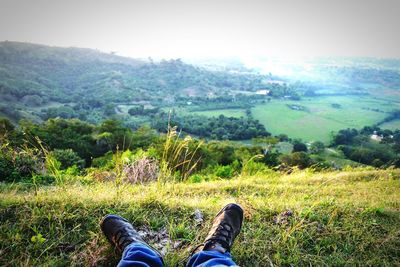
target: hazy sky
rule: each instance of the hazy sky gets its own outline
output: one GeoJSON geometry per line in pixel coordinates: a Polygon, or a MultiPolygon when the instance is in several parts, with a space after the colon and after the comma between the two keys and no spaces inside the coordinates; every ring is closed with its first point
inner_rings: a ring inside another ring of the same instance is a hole
{"type": "Polygon", "coordinates": [[[0,40],[23,41],[60,46],[71,46],[95,48],[108,52],[115,51],[119,54],[136,57],[200,57],[265,55],[280,56],[351,56],[400,57],[400,0],[290,0],[225,0],[179,0],[142,0],[121,1],[83,0],[0,0],[0,40]]]}

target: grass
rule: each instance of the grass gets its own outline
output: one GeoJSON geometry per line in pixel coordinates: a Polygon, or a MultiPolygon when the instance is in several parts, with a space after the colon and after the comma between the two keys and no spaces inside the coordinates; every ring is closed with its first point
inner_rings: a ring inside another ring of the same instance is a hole
{"type": "Polygon", "coordinates": [[[331,148],[326,148],[323,152],[318,154],[318,157],[321,157],[327,161],[335,166],[339,166],[341,168],[346,168],[347,166],[354,167],[365,167],[366,165],[347,159],[345,157],[342,152],[331,148]]]}
{"type": "MultiPolygon", "coordinates": [[[[354,128],[359,129],[365,126],[376,124],[386,117],[388,112],[395,110],[400,108],[400,104],[386,99],[380,99],[370,96],[327,96],[323,97],[304,98],[300,101],[282,100],[273,99],[268,103],[256,105],[252,110],[252,114],[254,118],[259,120],[266,128],[270,132],[275,135],[284,133],[293,138],[299,138],[308,142],[317,140],[329,143],[332,133],[345,128],[354,128]],[[290,109],[287,105],[297,105],[306,107],[306,111],[301,111],[290,109]],[[334,108],[331,104],[340,104],[342,108],[334,108]]],[[[188,112],[183,109],[180,112],[191,114],[203,115],[209,117],[216,117],[220,115],[231,117],[246,117],[245,110],[241,109],[221,109],[205,111],[188,112]]],[[[400,125],[398,120],[387,124],[383,124],[381,128],[394,129],[398,129],[400,125]]]]}
{"type": "Polygon", "coordinates": [[[290,175],[271,174],[192,184],[188,183],[154,183],[147,185],[134,185],[94,182],[86,185],[78,183],[55,186],[40,186],[36,192],[30,185],[19,183],[0,185],[0,265],[23,266],[73,266],[78,265],[115,266],[119,258],[110,247],[99,229],[99,222],[106,213],[117,213],[127,218],[137,227],[147,226],[155,231],[166,228],[172,241],[182,241],[182,246],[177,249],[167,248],[169,252],[165,258],[166,266],[171,266],[187,256],[192,248],[201,242],[206,235],[214,214],[227,202],[238,202],[245,208],[245,220],[244,227],[235,244],[232,253],[235,260],[240,266],[357,266],[395,266],[400,264],[400,170],[352,170],[346,172],[312,173],[307,171],[297,172],[290,175]],[[204,213],[205,222],[199,227],[192,217],[196,208],[204,213]],[[288,209],[294,214],[287,217],[288,209]]]}
{"type": "Polygon", "coordinates": [[[219,110],[200,111],[191,112],[193,115],[193,113],[199,115],[210,117],[218,117],[219,115],[223,115],[227,117],[236,117],[234,118],[246,117],[245,110],[241,109],[217,109],[219,110]]]}
{"type": "Polygon", "coordinates": [[[300,138],[306,141],[312,141],[319,140],[326,143],[330,141],[332,131],[336,131],[347,128],[362,128],[363,126],[372,125],[380,121],[387,116],[387,112],[392,111],[400,106],[394,103],[389,103],[388,101],[378,100],[370,97],[352,96],[344,97],[326,97],[308,98],[298,101],[273,100],[268,103],[254,107],[252,111],[254,118],[260,120],[265,126],[267,130],[274,134],[279,134],[284,133],[293,138],[300,138]],[[309,112],[293,110],[288,107],[287,104],[292,104],[305,106],[309,112]],[[336,103],[340,104],[341,108],[335,108],[330,105],[336,103]],[[378,108],[381,112],[372,111],[378,108]]]}
{"type": "Polygon", "coordinates": [[[400,129],[400,118],[399,120],[395,120],[381,124],[380,127],[383,129],[395,130],[400,129]]]}

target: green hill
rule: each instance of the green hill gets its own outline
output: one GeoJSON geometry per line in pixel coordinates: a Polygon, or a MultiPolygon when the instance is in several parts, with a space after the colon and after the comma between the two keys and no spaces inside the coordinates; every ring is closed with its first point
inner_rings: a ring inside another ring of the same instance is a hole
{"type": "Polygon", "coordinates": [[[135,226],[148,233],[148,240],[163,251],[167,251],[166,264],[171,267],[178,261],[189,255],[190,250],[200,243],[205,236],[214,214],[227,202],[238,202],[245,208],[245,221],[243,230],[233,248],[232,255],[240,266],[400,266],[399,248],[400,244],[400,170],[363,170],[359,169],[342,172],[312,173],[304,171],[286,175],[272,172],[262,175],[237,177],[233,179],[199,183],[152,183],[145,185],[135,185],[112,182],[100,182],[93,178],[82,178],[55,186],[36,186],[20,183],[0,183],[0,266],[68,266],[72,265],[99,266],[114,266],[118,259],[101,233],[98,223],[105,214],[116,213],[128,218],[135,226]],[[193,216],[197,208],[204,214],[204,223],[198,226],[193,216]]]}
{"type": "Polygon", "coordinates": [[[5,115],[15,121],[21,118],[27,118],[37,121],[51,117],[78,118],[92,122],[96,122],[112,115],[125,114],[121,105],[144,105],[148,107],[164,107],[176,104],[178,98],[188,96],[214,97],[223,96],[230,90],[247,90],[254,91],[262,86],[261,81],[263,76],[247,74],[237,75],[222,71],[210,71],[183,63],[180,59],[174,60],[155,62],[151,60],[139,60],[103,53],[96,50],[80,48],[61,48],[27,43],[9,42],[0,42],[0,115],[5,115]]]}

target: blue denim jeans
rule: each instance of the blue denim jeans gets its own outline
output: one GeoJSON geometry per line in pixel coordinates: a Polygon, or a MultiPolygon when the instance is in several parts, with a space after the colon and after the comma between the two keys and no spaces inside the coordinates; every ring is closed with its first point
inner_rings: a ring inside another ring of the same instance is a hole
{"type": "MultiPolygon", "coordinates": [[[[164,265],[162,260],[159,256],[153,249],[146,245],[141,243],[133,243],[125,248],[121,260],[118,265],[120,267],[134,266],[141,267],[163,267],[164,265]]],[[[192,256],[187,264],[187,267],[213,267],[217,266],[221,267],[230,266],[228,267],[237,266],[232,259],[230,253],[223,253],[216,251],[202,251],[197,253],[192,256]]]]}

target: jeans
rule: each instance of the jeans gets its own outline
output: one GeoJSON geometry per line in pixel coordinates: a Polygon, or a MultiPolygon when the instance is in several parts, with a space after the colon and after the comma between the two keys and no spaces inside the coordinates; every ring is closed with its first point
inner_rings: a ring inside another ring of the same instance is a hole
{"type": "MultiPolygon", "coordinates": [[[[137,266],[138,267],[163,267],[164,265],[162,260],[160,257],[153,249],[146,245],[141,243],[133,243],[126,247],[122,255],[122,257],[117,267],[137,266]]],[[[186,266],[189,267],[217,267],[215,266],[224,267],[228,266],[230,267],[237,266],[232,259],[230,253],[223,253],[216,251],[201,251],[192,255],[186,266]]]]}

